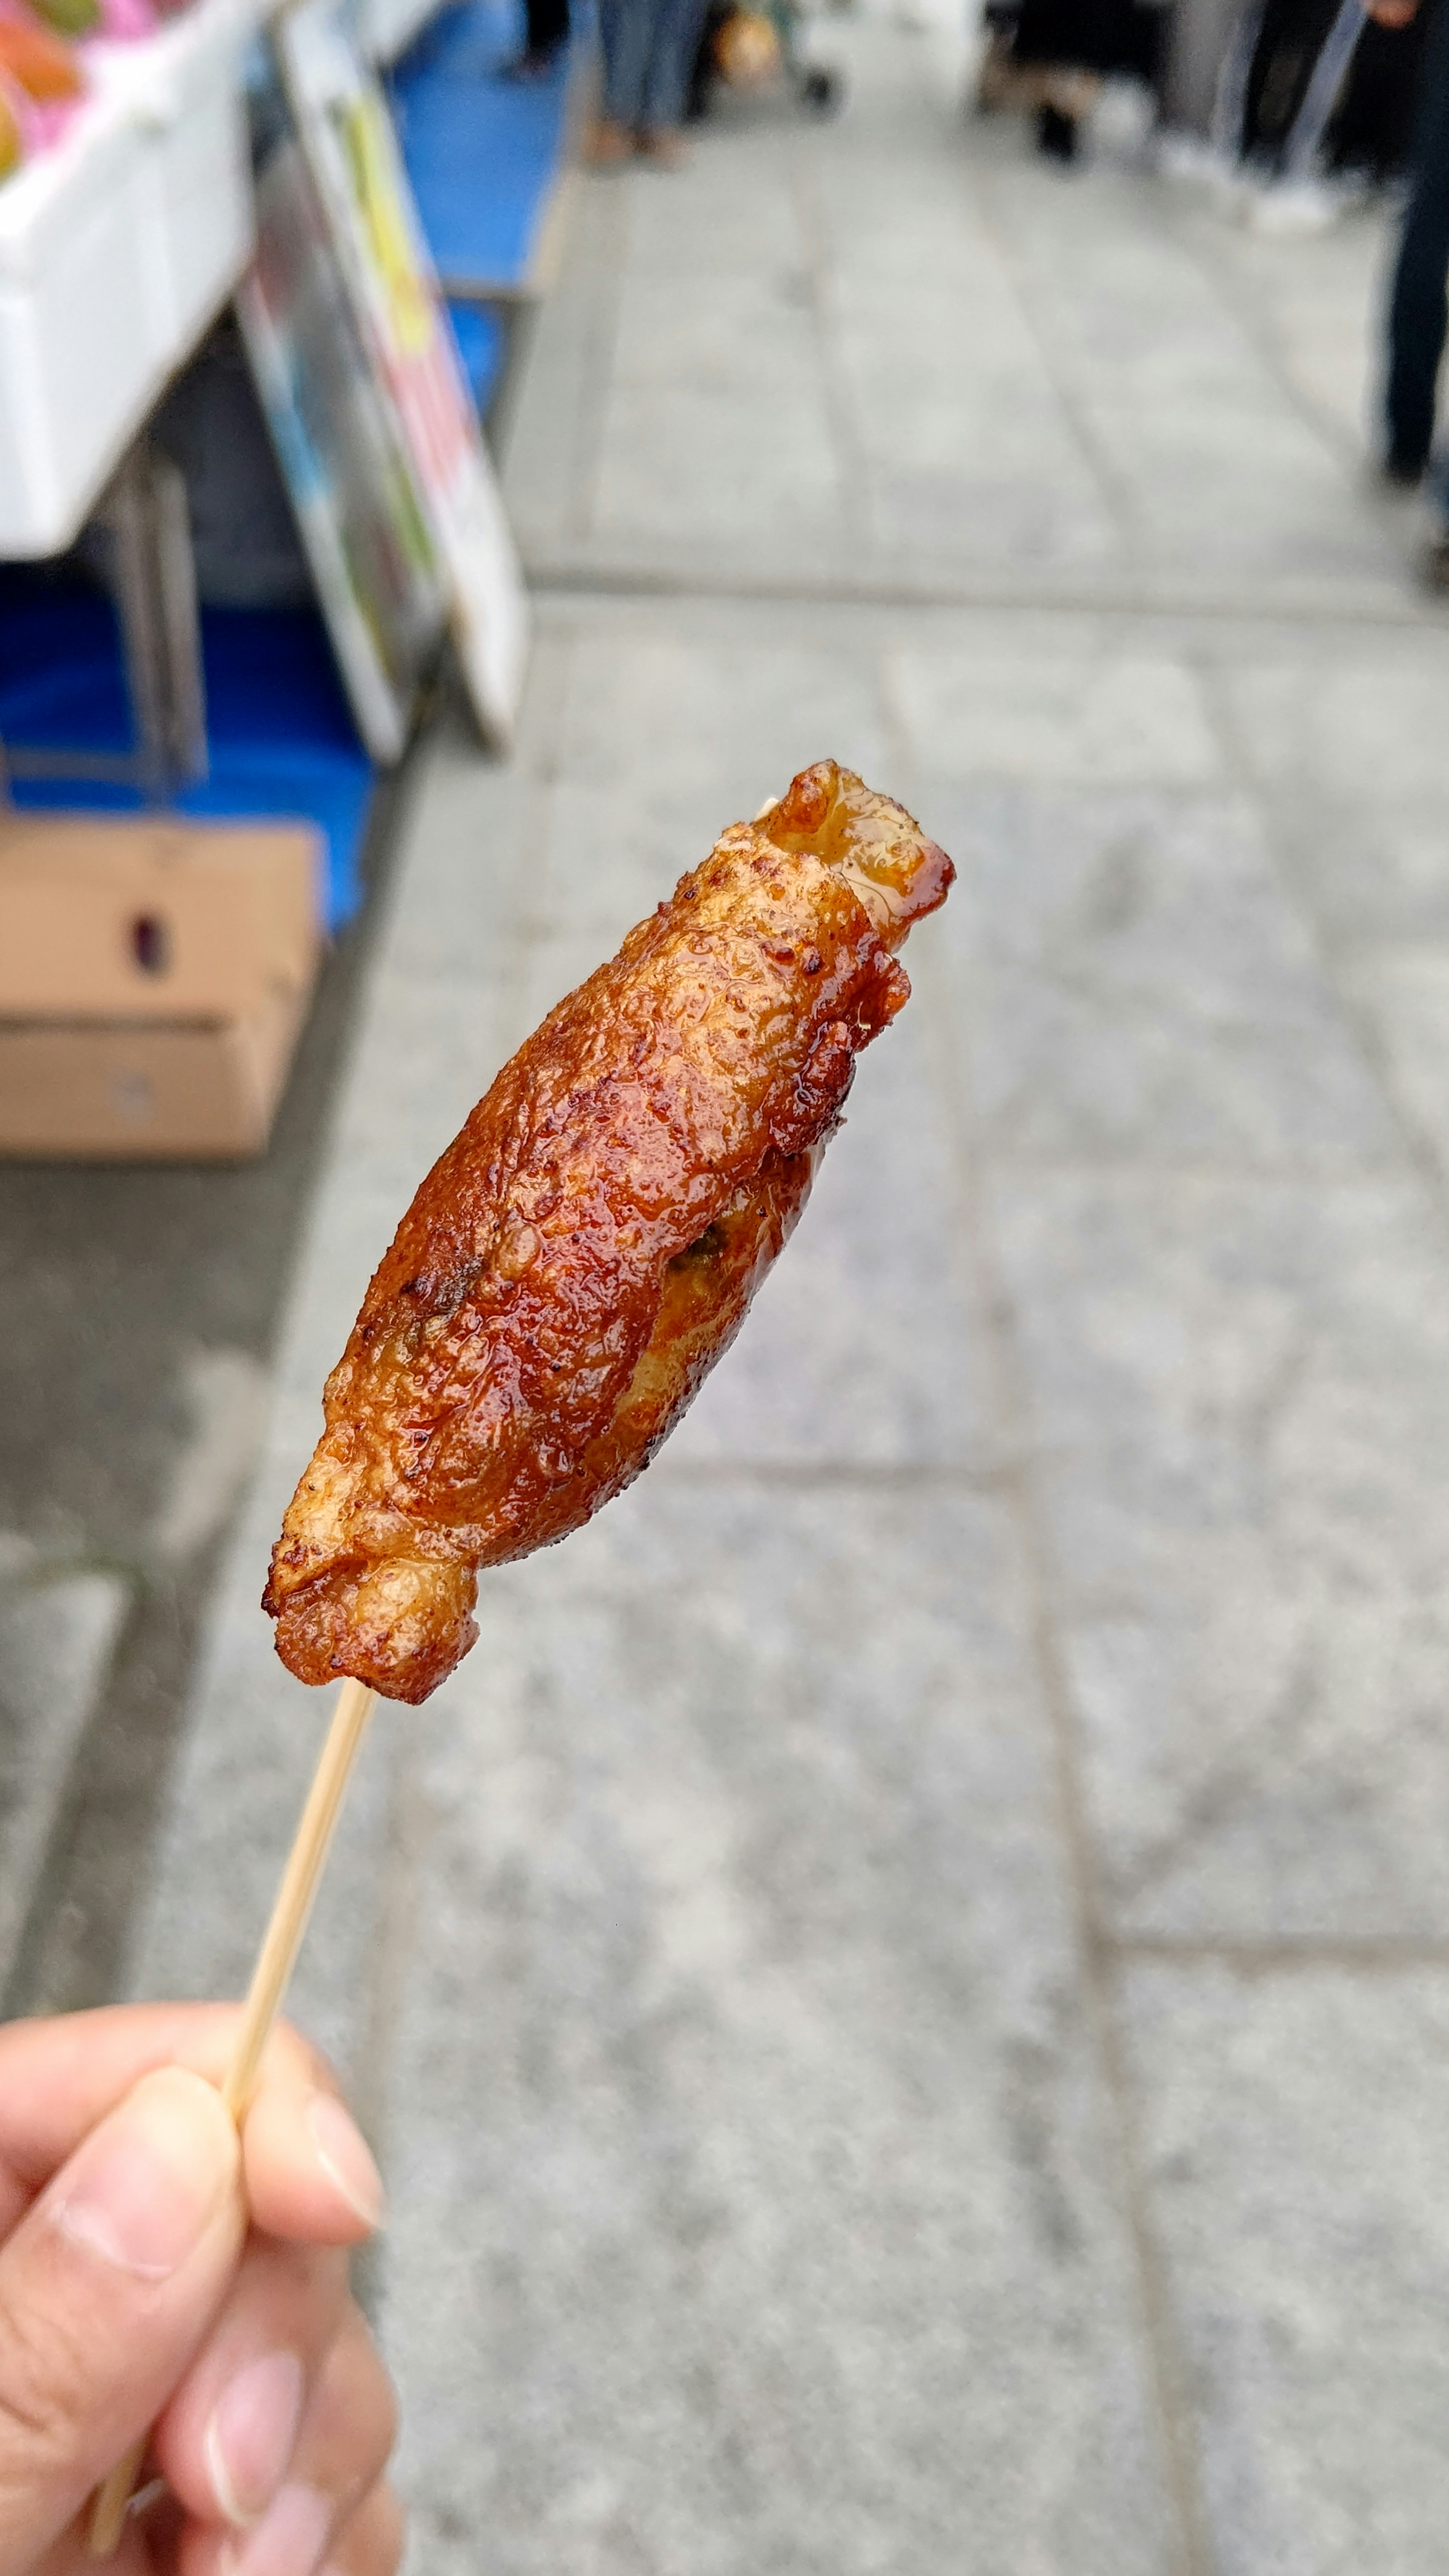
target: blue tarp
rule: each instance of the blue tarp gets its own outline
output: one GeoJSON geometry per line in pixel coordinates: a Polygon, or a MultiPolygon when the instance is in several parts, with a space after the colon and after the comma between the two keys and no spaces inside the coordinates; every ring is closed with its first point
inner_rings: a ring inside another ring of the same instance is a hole
{"type": "Polygon", "coordinates": [[[525,290],[540,225],[563,156],[569,74],[566,54],[544,79],[522,83],[500,78],[500,67],[519,51],[522,39],[521,15],[505,0],[460,0],[432,20],[394,69],[389,84],[402,150],[436,268],[445,286],[479,294],[525,290]]]}
{"type": "MultiPolygon", "coordinates": [[[[208,780],[181,792],[175,810],[195,817],[297,819],[317,826],[327,843],[326,905],[329,928],[348,921],[360,901],[359,859],[375,775],[354,728],[320,617],[314,610],[205,609],[201,615],[210,766],[208,780]]],[[[130,753],[134,739],[114,610],[106,596],[76,581],[19,566],[0,567],[0,738],[30,748],[109,755],[130,753]]],[[[17,807],[117,812],[143,809],[139,791],[108,782],[15,779],[11,792],[17,807]]]]}
{"type": "Polygon", "coordinates": [[[505,346],[505,327],[497,313],[486,306],[451,300],[447,305],[464,371],[480,418],[486,414],[502,365],[505,346]]]}

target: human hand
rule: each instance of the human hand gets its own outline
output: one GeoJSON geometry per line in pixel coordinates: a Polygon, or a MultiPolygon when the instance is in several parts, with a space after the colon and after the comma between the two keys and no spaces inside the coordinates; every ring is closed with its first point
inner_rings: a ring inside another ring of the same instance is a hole
{"type": "Polygon", "coordinates": [[[0,2576],[98,2576],[86,2540],[91,2492],[134,2443],[154,2427],[143,2479],[165,2478],[167,2493],[128,2520],[112,2566],[115,2576],[313,2576],[393,2576],[401,2553],[401,2514],[382,2474],[396,2430],[392,2390],[348,2285],[346,2248],[369,2235],[382,2213],[378,2172],[321,2059],[287,2026],[273,2036],[240,2140],[218,2092],[240,2020],[236,2007],[166,2005],[115,2009],[0,2028],[0,2576]]]}
{"type": "Polygon", "coordinates": [[[1398,31],[1408,26],[1418,12],[1419,0],[1364,0],[1366,14],[1377,23],[1389,30],[1398,31]]]}

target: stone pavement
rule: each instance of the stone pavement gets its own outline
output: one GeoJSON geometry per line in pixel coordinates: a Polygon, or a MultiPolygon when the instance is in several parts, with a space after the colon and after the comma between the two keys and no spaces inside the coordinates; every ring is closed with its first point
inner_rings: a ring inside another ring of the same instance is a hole
{"type": "MultiPolygon", "coordinates": [[[[364,914],[329,954],[266,1158],[236,1167],[0,1163],[0,1993],[7,2013],[60,2010],[105,1999],[142,1889],[218,1561],[254,1464],[268,1400],[268,1357],[288,1283],[295,1233],[309,1201],[371,924],[364,914]]],[[[373,857],[385,855],[388,790],[368,838],[373,857]]]]}
{"type": "Polygon", "coordinates": [[[590,180],[514,423],[509,483],[539,595],[539,641],[518,758],[504,771],[445,733],[421,768],[280,1352],[264,1460],[230,1556],[132,1987],[217,1993],[242,1982],[317,1735],[254,1604],[278,1512],[315,1434],[319,1386],[404,1200],[502,1057],[714,835],[826,750],[890,784],[956,855],[960,884],[908,955],[917,998],[867,1058],[812,1208],[738,1344],[648,1478],[563,1549],[487,1578],[475,1653],[423,1713],[379,1713],[298,1984],[297,2009],[346,2066],[389,2174],[395,2213],[370,2283],[404,2402],[402,2466],[422,2576],[1438,2576],[1449,2522],[1449,1741],[1444,1723],[1448,1538],[1449,631],[1412,601],[1405,524],[1367,491],[1358,423],[1379,234],[1371,223],[1312,242],[1257,241],[1128,167],[1062,179],[1027,162],[1017,128],[962,126],[952,46],[881,21],[828,21],[853,104],[824,128],[758,109],[707,133],[690,174],[590,180]]]}

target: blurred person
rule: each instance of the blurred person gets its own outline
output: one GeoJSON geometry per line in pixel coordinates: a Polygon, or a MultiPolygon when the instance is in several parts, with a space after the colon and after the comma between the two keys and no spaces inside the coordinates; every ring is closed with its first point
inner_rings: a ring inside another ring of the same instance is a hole
{"type": "Polygon", "coordinates": [[[151,2433],[148,2493],[128,2518],[112,2566],[125,2576],[312,2576],[393,2576],[401,2554],[401,2516],[382,2475],[395,2433],[393,2395],[365,2323],[349,2292],[346,2249],[372,2234],[382,2212],[378,2171],[322,2063],[289,2028],[275,2034],[240,2135],[219,2094],[240,2014],[234,2007],[156,2005],[21,2022],[0,2030],[0,2568],[9,2576],[96,2576],[87,2541],[90,2497],[134,2443],[151,2433]]]}
{"type": "Polygon", "coordinates": [[[1235,154],[1267,175],[1280,175],[1287,149],[1320,57],[1337,19],[1341,0],[1265,0],[1255,13],[1247,13],[1244,36],[1251,39],[1243,85],[1239,130],[1230,139],[1235,154]]]}
{"type": "Polygon", "coordinates": [[[1384,0],[1383,10],[1348,0],[1266,0],[1244,12],[1235,46],[1240,59],[1224,77],[1230,96],[1226,144],[1231,153],[1269,181],[1307,181],[1320,170],[1381,186],[1407,164],[1418,71],[1418,35],[1405,42],[1401,32],[1415,16],[1414,0],[1384,0]]]}
{"type": "Polygon", "coordinates": [[[1169,9],[1161,74],[1161,113],[1164,126],[1175,133],[1193,136],[1205,145],[1212,139],[1224,68],[1231,50],[1239,14],[1238,0],[1176,0],[1169,9]]]}
{"type": "Polygon", "coordinates": [[[1013,104],[1013,80],[1011,51],[1017,15],[1016,0],[985,0],[980,19],[983,48],[977,65],[972,103],[978,113],[985,114],[1013,104]]]}
{"type": "Polygon", "coordinates": [[[542,80],[551,74],[567,46],[570,33],[569,0],[525,0],[525,42],[523,50],[505,69],[505,77],[523,81],[542,80]]]}
{"type": "MultiPolygon", "coordinates": [[[[1449,0],[1430,0],[1410,165],[1410,184],[1388,305],[1384,475],[1391,483],[1405,489],[1417,487],[1428,469],[1434,437],[1437,383],[1446,335],[1446,278],[1449,274],[1449,0]]],[[[1449,467],[1440,471],[1434,496],[1440,524],[1424,570],[1433,587],[1449,590],[1449,467]]],[[[1416,16],[1418,0],[1372,0],[1372,14],[1382,26],[1404,28],[1416,16]]]]}
{"type": "Polygon", "coordinates": [[[589,142],[586,156],[596,165],[618,164],[637,153],[665,168],[680,167],[687,156],[681,131],[706,0],[600,0],[599,22],[604,74],[602,111],[589,142]]]}
{"type": "Polygon", "coordinates": [[[1414,126],[1419,97],[1423,47],[1430,14],[1420,9],[1405,30],[1371,19],[1364,29],[1326,134],[1327,159],[1330,172],[1358,176],[1377,189],[1406,176],[1411,161],[1414,126]]]}
{"type": "Polygon", "coordinates": [[[1022,104],[1034,111],[1037,148],[1048,159],[1069,165],[1078,158],[1082,122],[1089,116],[1105,77],[1125,75],[1155,85],[1164,12],[1150,0],[1022,0],[1008,34],[998,13],[987,14],[991,37],[977,90],[978,108],[1022,104]]]}

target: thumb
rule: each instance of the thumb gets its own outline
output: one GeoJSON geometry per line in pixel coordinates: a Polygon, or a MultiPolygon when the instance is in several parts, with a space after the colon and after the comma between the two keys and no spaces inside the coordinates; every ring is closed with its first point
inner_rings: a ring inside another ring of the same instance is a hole
{"type": "Polygon", "coordinates": [[[174,2068],[151,2073],[92,2131],[0,2250],[0,2568],[19,2574],[73,2518],[91,2489],[152,2423],[196,2349],[228,2286],[244,2233],[237,2134],[216,2090],[195,2074],[174,2068]]]}

